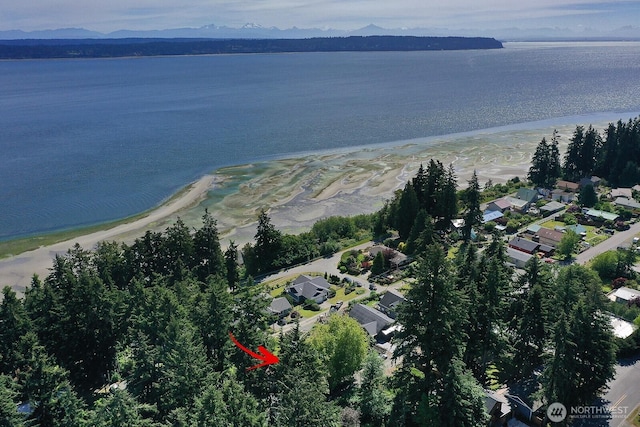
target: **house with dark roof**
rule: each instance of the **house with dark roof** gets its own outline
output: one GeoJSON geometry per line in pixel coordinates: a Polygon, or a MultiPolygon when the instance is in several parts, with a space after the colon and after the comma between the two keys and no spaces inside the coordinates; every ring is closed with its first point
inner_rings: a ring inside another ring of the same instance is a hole
{"type": "Polygon", "coordinates": [[[378,309],[382,312],[389,316],[390,318],[395,319],[397,314],[397,310],[398,306],[406,301],[405,297],[401,294],[391,289],[384,293],[378,304],[378,309]]]}
{"type": "Polygon", "coordinates": [[[273,299],[267,309],[268,312],[280,319],[285,317],[292,311],[292,306],[289,302],[285,297],[279,297],[273,299]]]}
{"type": "Polygon", "coordinates": [[[375,337],[384,329],[385,329],[394,322],[394,320],[380,311],[368,306],[361,304],[356,304],[350,309],[349,316],[355,319],[367,332],[370,336],[375,337]]]}
{"type": "Polygon", "coordinates": [[[596,176],[593,176],[589,177],[585,177],[580,180],[579,184],[580,188],[582,188],[588,185],[592,185],[595,189],[599,186],[601,182],[601,178],[600,178],[596,176]]]}
{"type": "Polygon", "coordinates": [[[508,244],[509,247],[524,253],[531,254],[535,254],[540,246],[540,243],[529,240],[519,237],[514,237],[508,244]]]}
{"type": "Polygon", "coordinates": [[[508,419],[510,419],[512,410],[508,401],[505,396],[489,390],[485,390],[485,397],[484,401],[485,405],[485,409],[490,418],[489,423],[490,426],[501,426],[506,425],[508,419]]]}
{"type": "Polygon", "coordinates": [[[290,285],[286,287],[286,292],[293,298],[296,303],[301,303],[308,299],[314,301],[319,304],[325,301],[328,297],[328,292],[330,288],[330,284],[321,276],[313,277],[302,275],[294,280],[290,285]]]}

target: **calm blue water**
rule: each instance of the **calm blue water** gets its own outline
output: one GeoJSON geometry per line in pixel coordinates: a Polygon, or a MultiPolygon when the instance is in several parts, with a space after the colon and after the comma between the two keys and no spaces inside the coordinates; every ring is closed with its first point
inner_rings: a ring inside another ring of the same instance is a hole
{"type": "Polygon", "coordinates": [[[191,181],[222,166],[287,155],[301,151],[322,150],[409,139],[561,117],[620,111],[620,119],[629,119],[623,112],[640,111],[640,43],[597,45],[512,45],[500,51],[369,53],[330,53],[86,60],[0,61],[0,240],[117,219],[151,208],[191,181]]]}

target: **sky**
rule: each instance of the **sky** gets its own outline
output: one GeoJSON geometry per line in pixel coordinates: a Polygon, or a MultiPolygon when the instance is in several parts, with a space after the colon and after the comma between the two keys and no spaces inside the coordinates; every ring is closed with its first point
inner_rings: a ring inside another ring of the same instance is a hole
{"type": "Polygon", "coordinates": [[[392,0],[117,0],[0,0],[0,30],[19,30],[29,31],[62,28],[82,28],[106,33],[122,29],[139,30],[152,30],[187,27],[199,27],[212,24],[219,26],[240,27],[247,23],[283,29],[294,27],[351,30],[373,24],[386,28],[417,28],[486,29],[556,27],[577,30],[587,27],[606,30],[629,25],[640,26],[640,0],[392,0]]]}

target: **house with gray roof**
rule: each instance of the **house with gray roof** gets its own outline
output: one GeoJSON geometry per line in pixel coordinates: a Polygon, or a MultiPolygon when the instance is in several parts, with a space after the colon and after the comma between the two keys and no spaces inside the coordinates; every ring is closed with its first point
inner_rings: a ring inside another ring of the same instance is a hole
{"type": "Polygon", "coordinates": [[[496,211],[503,212],[506,210],[510,209],[511,205],[508,201],[503,198],[501,198],[488,203],[487,207],[487,211],[496,211]]]}
{"type": "Polygon", "coordinates": [[[510,205],[511,209],[517,212],[523,213],[526,212],[530,205],[529,201],[509,196],[506,196],[504,199],[510,203],[510,205]]]}
{"type": "Polygon", "coordinates": [[[270,304],[267,308],[267,311],[273,315],[278,317],[280,319],[285,317],[292,311],[292,306],[288,300],[284,297],[279,297],[273,299],[270,304]]]}
{"type": "Polygon", "coordinates": [[[626,304],[633,299],[640,298],[640,291],[630,288],[623,286],[609,293],[608,297],[611,301],[623,304],[626,304]]]}
{"type": "Polygon", "coordinates": [[[552,201],[539,208],[543,216],[546,217],[558,212],[564,209],[565,205],[564,204],[557,201],[552,201]]]}
{"type": "Polygon", "coordinates": [[[383,294],[378,304],[378,309],[382,312],[386,314],[393,319],[395,319],[397,314],[397,310],[398,306],[406,301],[405,297],[401,294],[394,290],[390,289],[385,293],[383,294]]]}
{"type": "Polygon", "coordinates": [[[613,204],[629,209],[634,210],[640,210],[640,203],[634,200],[635,199],[631,199],[624,197],[617,197],[613,202],[613,204]]]}
{"type": "Polygon", "coordinates": [[[356,304],[350,309],[349,316],[355,319],[367,332],[370,336],[375,337],[384,329],[385,329],[395,321],[395,320],[380,311],[368,306],[361,304],[356,304]]]}
{"type": "Polygon", "coordinates": [[[301,303],[308,299],[314,301],[319,304],[325,301],[328,297],[328,292],[330,288],[330,284],[321,276],[313,277],[302,275],[294,280],[290,285],[286,287],[286,291],[297,303],[301,303]]]}
{"type": "Polygon", "coordinates": [[[521,200],[525,200],[530,203],[534,203],[538,198],[538,193],[536,190],[522,187],[523,188],[519,188],[516,194],[516,198],[521,200]]]}
{"type": "Polygon", "coordinates": [[[512,248],[513,247],[508,247],[506,251],[507,259],[509,263],[513,264],[516,268],[520,268],[520,269],[524,268],[526,264],[534,255],[512,248]]]}

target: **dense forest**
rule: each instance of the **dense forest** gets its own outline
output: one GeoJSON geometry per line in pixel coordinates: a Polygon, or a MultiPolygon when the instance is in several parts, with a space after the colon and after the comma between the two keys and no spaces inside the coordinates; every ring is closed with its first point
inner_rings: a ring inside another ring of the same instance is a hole
{"type": "MultiPolygon", "coordinates": [[[[189,229],[180,219],[163,232],[148,232],[130,244],[105,242],[90,251],[77,246],[53,259],[51,271],[46,277],[34,277],[22,300],[5,286],[0,307],[0,423],[4,426],[414,426],[470,427],[488,425],[483,389],[505,384],[523,391],[521,397],[547,403],[560,401],[569,406],[590,404],[614,373],[616,352],[637,352],[638,332],[626,344],[613,338],[606,313],[609,307],[601,286],[611,280],[635,280],[630,254],[605,254],[590,267],[575,265],[559,268],[533,257],[519,275],[507,263],[505,242],[498,233],[480,246],[471,239],[472,228],[478,224],[483,191],[474,172],[465,190],[458,191],[454,169],[431,159],[378,213],[350,218],[333,217],[318,221],[309,232],[290,236],[275,229],[267,212],[260,212],[255,239],[240,250],[233,242],[223,251],[215,219],[207,211],[199,228],[189,229]],[[412,283],[396,318],[402,326],[393,339],[395,368],[390,376],[365,331],[351,318],[337,315],[303,335],[296,324],[286,333],[274,331],[267,308],[271,298],[254,276],[327,254],[373,236],[392,239],[416,260],[405,272],[412,283]],[[249,371],[256,361],[233,345],[229,332],[248,348],[268,347],[278,355],[281,363],[249,371]],[[465,227],[455,239],[448,225],[455,218],[465,218],[465,227]]],[[[616,147],[626,147],[638,129],[638,120],[612,127],[607,134],[619,134],[616,147]]],[[[609,136],[594,153],[593,158],[620,158],[604,148],[613,140],[609,136]]],[[[574,143],[591,138],[574,136],[574,143]]]]}
{"type": "Polygon", "coordinates": [[[502,43],[492,38],[389,36],[345,37],[297,39],[121,39],[49,40],[10,40],[0,41],[0,59],[86,58],[97,58],[143,56],[260,53],[330,52],[415,51],[485,49],[498,49],[503,47],[502,43]]]}
{"type": "Polygon", "coordinates": [[[614,188],[619,187],[629,187],[640,183],[640,117],[625,122],[619,120],[616,124],[610,123],[602,135],[591,126],[586,129],[582,126],[577,126],[569,141],[565,155],[561,164],[558,148],[558,137],[555,131],[550,144],[544,138],[538,146],[533,156],[528,178],[534,185],[544,188],[553,188],[557,180],[561,178],[572,182],[579,182],[582,178],[594,175],[604,179],[606,184],[614,188]]]}

